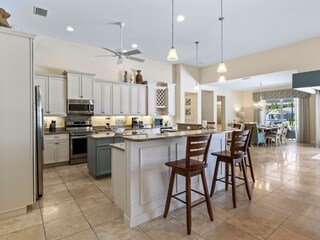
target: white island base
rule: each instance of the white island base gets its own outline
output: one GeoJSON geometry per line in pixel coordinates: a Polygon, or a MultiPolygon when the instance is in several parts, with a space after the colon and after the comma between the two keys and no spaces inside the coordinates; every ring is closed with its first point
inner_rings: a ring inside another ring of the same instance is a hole
{"type": "MultiPolygon", "coordinates": [[[[170,168],[165,166],[165,162],[174,161],[185,158],[187,136],[170,137],[161,139],[140,140],[142,139],[131,137],[125,137],[125,145],[117,144],[111,145],[112,149],[112,185],[115,205],[119,207],[124,214],[124,220],[128,226],[133,227],[162,215],[164,211],[170,175],[170,168]]],[[[213,152],[225,150],[225,146],[226,132],[214,132],[213,134],[209,153],[213,152]]],[[[208,159],[208,166],[206,169],[206,174],[208,186],[211,187],[215,165],[216,157],[209,154],[208,159]]],[[[172,194],[185,190],[185,177],[178,176],[175,181],[175,187],[172,194]]],[[[202,183],[199,175],[192,178],[192,188],[197,189],[202,191],[202,183]]],[[[182,203],[172,198],[170,207],[170,211],[183,205],[182,203]]],[[[200,199],[200,195],[193,193],[192,200],[200,199]]],[[[219,176],[224,172],[224,165],[220,165],[219,176]]],[[[224,185],[217,183],[216,190],[221,189],[224,185]]],[[[184,193],[179,197],[184,198],[184,193]]]]}

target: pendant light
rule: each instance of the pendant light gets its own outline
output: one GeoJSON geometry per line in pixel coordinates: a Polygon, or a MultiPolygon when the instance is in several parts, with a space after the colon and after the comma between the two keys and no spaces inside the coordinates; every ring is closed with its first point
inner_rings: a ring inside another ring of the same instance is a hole
{"type": "Polygon", "coordinates": [[[174,0],[172,0],[172,45],[167,58],[168,61],[177,61],[179,59],[175,48],[174,47],[174,0]]]}
{"type": "MultiPolygon", "coordinates": [[[[199,63],[199,53],[198,49],[199,45],[199,41],[197,41],[195,42],[196,46],[196,67],[198,67],[199,63]]],[[[198,82],[196,82],[196,84],[194,88],[195,91],[199,91],[200,90],[200,86],[198,82]]]]}
{"type": "Polygon", "coordinates": [[[223,19],[224,21],[223,12],[223,0],[221,0],[221,15],[219,19],[219,20],[221,24],[221,56],[221,60],[217,70],[218,73],[220,73],[219,81],[217,82],[223,82],[227,81],[225,79],[224,73],[228,71],[227,70],[226,66],[224,62],[223,53],[223,19]]]}

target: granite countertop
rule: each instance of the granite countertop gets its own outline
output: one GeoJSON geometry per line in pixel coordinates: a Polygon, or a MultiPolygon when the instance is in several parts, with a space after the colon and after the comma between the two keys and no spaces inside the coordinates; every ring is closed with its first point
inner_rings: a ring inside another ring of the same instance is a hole
{"type": "Polygon", "coordinates": [[[56,132],[50,132],[49,129],[45,129],[44,131],[44,135],[48,135],[61,134],[69,134],[69,132],[64,129],[66,128],[56,128],[56,132]]]}
{"type": "Polygon", "coordinates": [[[113,144],[110,144],[109,146],[120,150],[125,151],[125,143],[117,143],[113,144]]]}
{"type": "Polygon", "coordinates": [[[126,140],[133,141],[139,141],[137,142],[144,141],[157,140],[164,139],[180,137],[185,137],[185,136],[202,134],[213,133],[211,134],[218,133],[228,133],[239,129],[229,128],[231,127],[226,127],[224,128],[216,129],[196,130],[179,131],[175,132],[168,132],[157,134],[144,134],[138,135],[124,136],[122,137],[126,140]]]}

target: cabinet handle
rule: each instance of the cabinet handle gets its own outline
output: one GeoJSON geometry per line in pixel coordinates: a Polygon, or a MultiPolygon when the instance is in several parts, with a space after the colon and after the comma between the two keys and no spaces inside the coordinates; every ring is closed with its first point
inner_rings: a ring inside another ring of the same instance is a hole
{"type": "Polygon", "coordinates": [[[57,142],[54,144],[58,145],[60,143],[57,142]]]}

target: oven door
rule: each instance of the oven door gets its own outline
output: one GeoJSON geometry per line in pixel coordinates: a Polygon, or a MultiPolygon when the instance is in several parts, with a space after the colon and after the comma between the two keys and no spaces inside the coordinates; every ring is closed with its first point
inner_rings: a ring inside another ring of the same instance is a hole
{"type": "Polygon", "coordinates": [[[73,160],[71,159],[87,158],[87,136],[71,136],[70,139],[70,159],[73,160]]]}

